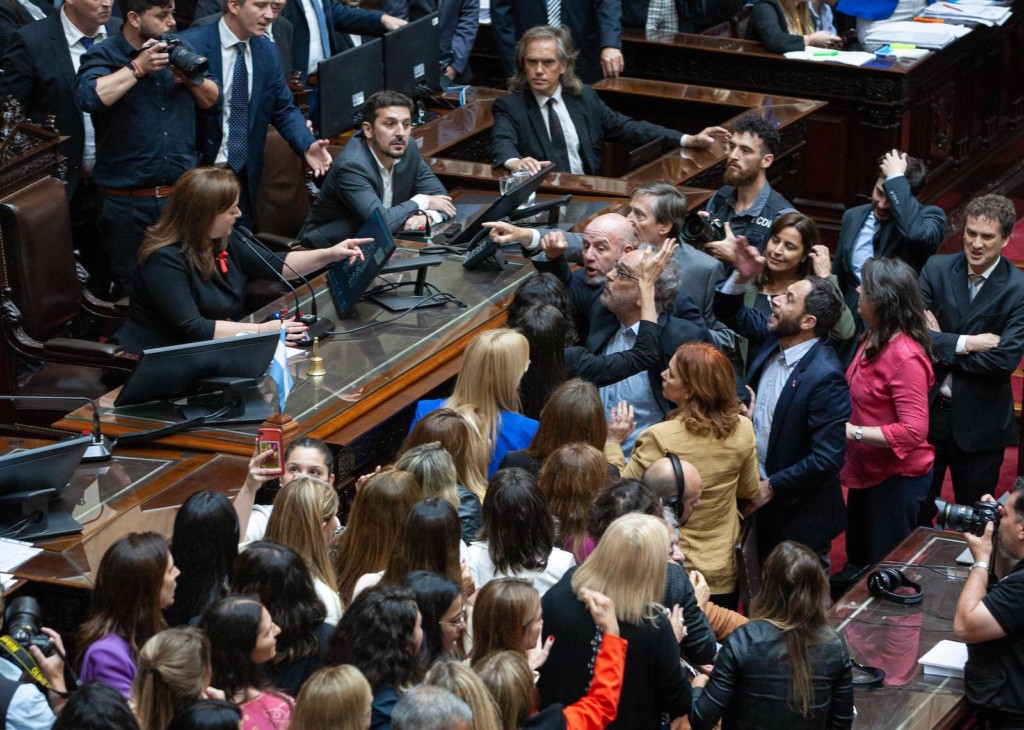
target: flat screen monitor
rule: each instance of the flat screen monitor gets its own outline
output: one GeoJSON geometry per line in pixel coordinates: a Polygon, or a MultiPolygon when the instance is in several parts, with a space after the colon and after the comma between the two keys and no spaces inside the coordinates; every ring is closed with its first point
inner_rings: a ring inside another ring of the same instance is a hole
{"type": "Polygon", "coordinates": [[[373,94],[384,89],[383,70],[383,40],[373,39],[320,62],[318,67],[320,102],[320,137],[329,138],[359,126],[357,116],[368,98],[373,94]]]}
{"type": "Polygon", "coordinates": [[[468,222],[448,242],[449,246],[468,245],[478,233],[483,230],[482,223],[487,222],[493,222],[508,217],[534,194],[548,175],[552,172],[554,166],[548,165],[531,176],[509,193],[500,195],[489,206],[468,222]]]}
{"type": "Polygon", "coordinates": [[[174,400],[195,395],[204,390],[201,381],[213,378],[230,378],[259,379],[266,373],[280,340],[280,333],[251,334],[144,350],[141,359],[115,400],[116,408],[158,401],[174,400]]]}
{"type": "Polygon", "coordinates": [[[384,78],[385,88],[402,93],[411,98],[418,97],[417,86],[423,86],[435,91],[439,90],[440,58],[438,32],[438,13],[434,12],[393,31],[388,32],[384,37],[384,78]]]}
{"type": "Polygon", "coordinates": [[[86,450],[92,441],[90,435],[46,446],[20,451],[0,457],[0,534],[11,538],[32,540],[82,532],[82,526],[65,511],[49,508],[50,500],[61,493],[68,485],[86,450]]]}
{"type": "Polygon", "coordinates": [[[396,245],[393,237],[384,220],[381,210],[378,207],[354,237],[359,238],[372,238],[373,242],[361,247],[364,258],[350,264],[351,259],[342,260],[332,265],[327,271],[329,287],[339,318],[348,317],[353,311],[356,304],[395,251],[396,245]]]}

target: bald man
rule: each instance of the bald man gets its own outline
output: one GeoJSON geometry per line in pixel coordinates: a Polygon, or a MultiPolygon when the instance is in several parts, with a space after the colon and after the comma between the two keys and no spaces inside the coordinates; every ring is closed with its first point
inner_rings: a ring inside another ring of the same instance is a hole
{"type": "Polygon", "coordinates": [[[678,475],[670,457],[666,456],[653,461],[643,473],[643,480],[660,499],[665,507],[672,510],[678,527],[684,526],[699,503],[703,486],[701,475],[691,462],[678,459],[682,475],[678,475]]]}

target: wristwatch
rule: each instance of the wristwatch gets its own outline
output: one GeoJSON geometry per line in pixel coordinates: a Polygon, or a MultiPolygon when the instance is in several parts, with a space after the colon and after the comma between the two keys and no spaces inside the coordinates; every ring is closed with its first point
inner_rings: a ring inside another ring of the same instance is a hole
{"type": "Polygon", "coordinates": [[[854,440],[860,442],[863,438],[863,426],[858,426],[854,433],[854,440]]]}
{"type": "Polygon", "coordinates": [[[986,561],[975,561],[970,567],[970,569],[979,568],[985,569],[985,570],[990,572],[989,563],[986,561]]]}

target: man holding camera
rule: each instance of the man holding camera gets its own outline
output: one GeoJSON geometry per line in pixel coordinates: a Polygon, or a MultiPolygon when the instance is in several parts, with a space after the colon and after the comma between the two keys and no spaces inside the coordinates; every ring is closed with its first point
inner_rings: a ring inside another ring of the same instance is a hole
{"type": "MultiPolygon", "coordinates": [[[[967,531],[964,536],[974,560],[957,603],[953,626],[954,638],[968,644],[968,658],[965,668],[966,697],[969,703],[980,710],[979,714],[988,723],[985,727],[1007,730],[1024,728],[1024,610],[1024,529],[1024,489],[1017,489],[999,510],[999,518],[988,522],[982,536],[967,531]],[[993,560],[998,557],[1009,571],[990,587],[994,567],[993,560]]],[[[990,495],[983,495],[982,501],[994,501],[990,495]]]]}
{"type": "Polygon", "coordinates": [[[197,165],[196,110],[212,109],[218,102],[221,90],[209,71],[187,78],[182,69],[201,60],[184,44],[169,43],[161,36],[175,29],[174,0],[120,0],[124,22],[121,33],[94,46],[82,60],[78,75],[78,94],[82,109],[92,115],[96,139],[96,164],[93,177],[104,198],[98,225],[110,259],[113,296],[120,297],[128,292],[145,229],[157,220],[179,176],[197,165]]]}
{"type": "MultiPolygon", "coordinates": [[[[45,692],[38,684],[21,680],[26,673],[14,657],[5,649],[0,649],[0,715],[4,720],[6,730],[50,730],[55,720],[55,713],[59,712],[65,701],[66,687],[64,679],[64,647],[60,636],[57,632],[44,627],[38,631],[51,639],[56,651],[50,651],[48,656],[42,652],[38,646],[30,646],[27,650],[53,688],[45,692]]],[[[15,599],[12,610],[17,610],[18,600],[27,600],[38,606],[32,598],[15,599]]],[[[0,627],[4,611],[4,600],[0,595],[0,627]]]]}

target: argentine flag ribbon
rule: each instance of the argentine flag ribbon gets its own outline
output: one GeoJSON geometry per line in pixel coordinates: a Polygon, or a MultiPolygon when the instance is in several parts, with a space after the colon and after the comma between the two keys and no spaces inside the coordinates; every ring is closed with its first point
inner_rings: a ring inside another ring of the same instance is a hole
{"type": "Polygon", "coordinates": [[[286,345],[287,330],[282,326],[279,342],[269,368],[268,375],[276,385],[278,394],[279,406],[279,413],[284,414],[287,399],[293,385],[293,379],[288,369],[286,345]]]}

